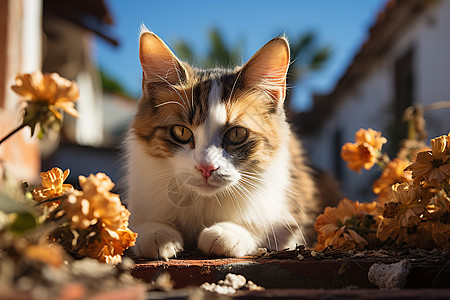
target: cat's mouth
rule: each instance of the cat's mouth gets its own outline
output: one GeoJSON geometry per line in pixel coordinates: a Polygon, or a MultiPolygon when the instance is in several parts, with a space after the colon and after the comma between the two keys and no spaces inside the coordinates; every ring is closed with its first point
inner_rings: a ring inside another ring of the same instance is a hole
{"type": "Polygon", "coordinates": [[[191,185],[191,188],[198,194],[202,196],[211,196],[215,194],[221,190],[222,188],[222,186],[218,186],[205,181],[201,182],[194,185],[191,185]]]}
{"type": "Polygon", "coordinates": [[[230,176],[222,175],[216,175],[211,177],[206,180],[192,174],[187,173],[183,173],[175,176],[173,183],[170,187],[171,192],[176,192],[181,195],[192,192],[199,196],[213,196],[218,193],[222,191],[228,187],[233,183],[230,176]]]}

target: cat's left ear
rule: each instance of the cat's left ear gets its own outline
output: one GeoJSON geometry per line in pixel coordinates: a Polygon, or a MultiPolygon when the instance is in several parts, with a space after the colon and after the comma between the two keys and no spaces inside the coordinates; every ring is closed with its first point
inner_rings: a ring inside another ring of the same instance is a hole
{"type": "Polygon", "coordinates": [[[145,31],[140,35],[139,50],[139,56],[144,75],[144,81],[148,83],[163,83],[174,84],[182,82],[186,79],[187,73],[182,64],[166,44],[155,34],[149,31],[145,31]]]}
{"type": "Polygon", "coordinates": [[[283,37],[279,37],[273,39],[264,45],[243,67],[241,71],[241,75],[245,86],[250,87],[248,86],[256,87],[267,92],[271,97],[275,101],[282,105],[286,92],[286,76],[290,60],[290,54],[289,45],[287,39],[283,37]]]}

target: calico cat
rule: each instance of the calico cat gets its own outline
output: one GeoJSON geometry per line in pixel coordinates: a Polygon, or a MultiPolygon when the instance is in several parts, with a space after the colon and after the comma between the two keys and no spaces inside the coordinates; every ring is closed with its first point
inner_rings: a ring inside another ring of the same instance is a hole
{"type": "Polygon", "coordinates": [[[128,207],[131,213],[130,226],[138,235],[134,252],[139,257],[168,259],[185,249],[198,249],[204,254],[217,256],[236,257],[253,254],[261,247],[277,250],[314,240],[313,222],[322,207],[310,169],[305,162],[301,145],[286,122],[283,106],[286,90],[286,76],[290,60],[289,44],[285,37],[274,38],[262,47],[244,66],[233,69],[198,69],[180,61],[159,37],[145,29],[140,35],[139,56],[143,71],[142,96],[127,139],[128,207]]]}

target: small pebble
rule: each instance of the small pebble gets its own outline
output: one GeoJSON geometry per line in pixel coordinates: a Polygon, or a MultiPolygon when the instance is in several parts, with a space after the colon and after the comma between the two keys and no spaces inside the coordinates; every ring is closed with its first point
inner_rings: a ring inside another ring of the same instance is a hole
{"type": "Polygon", "coordinates": [[[263,256],[267,254],[268,254],[268,252],[267,248],[258,248],[257,251],[256,256],[263,256]]]}
{"type": "Polygon", "coordinates": [[[257,285],[251,281],[247,281],[245,277],[241,275],[231,274],[233,273],[228,273],[224,280],[219,280],[217,284],[213,283],[203,283],[200,287],[208,291],[215,292],[221,294],[231,294],[235,293],[239,290],[246,289],[251,291],[264,290],[264,288],[257,285]]]}

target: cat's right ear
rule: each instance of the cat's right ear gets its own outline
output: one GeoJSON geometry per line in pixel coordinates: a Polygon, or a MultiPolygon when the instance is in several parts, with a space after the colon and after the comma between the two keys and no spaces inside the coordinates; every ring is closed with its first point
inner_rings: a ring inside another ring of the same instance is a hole
{"type": "Polygon", "coordinates": [[[139,48],[139,55],[144,77],[144,82],[149,83],[158,83],[175,84],[183,82],[186,80],[187,73],[182,64],[166,44],[155,34],[149,31],[145,31],[140,35],[139,48]]]}
{"type": "Polygon", "coordinates": [[[245,85],[251,87],[255,87],[267,92],[275,102],[282,104],[285,98],[286,90],[286,78],[290,60],[290,55],[289,44],[286,38],[282,37],[278,37],[273,39],[264,45],[242,68],[241,74],[245,85]]]}

